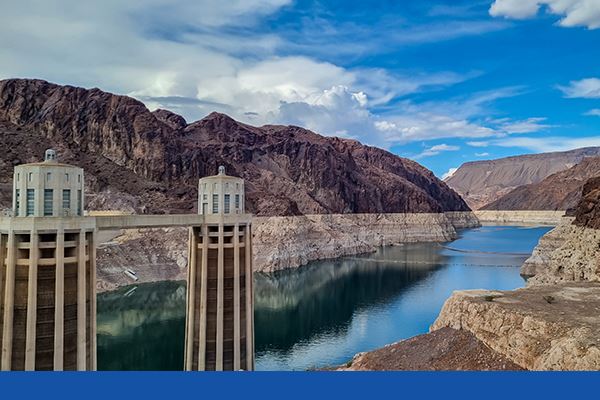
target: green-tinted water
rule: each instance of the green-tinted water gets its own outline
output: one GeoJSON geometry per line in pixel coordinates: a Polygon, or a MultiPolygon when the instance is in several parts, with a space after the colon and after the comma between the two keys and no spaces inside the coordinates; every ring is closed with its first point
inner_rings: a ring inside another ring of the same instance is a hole
{"type": "MultiPolygon", "coordinates": [[[[523,282],[519,275],[519,267],[541,237],[549,228],[487,227],[463,231],[460,238],[446,247],[435,244],[415,244],[382,248],[373,254],[312,263],[306,267],[293,271],[271,275],[259,274],[255,275],[255,324],[257,369],[290,370],[341,364],[358,352],[373,349],[398,340],[426,332],[438,313],[444,301],[453,290],[474,288],[511,289],[522,286],[523,282]]],[[[103,370],[180,370],[183,362],[185,311],[185,284],[172,282],[139,285],[132,293],[132,286],[98,296],[98,369],[103,370]]]]}

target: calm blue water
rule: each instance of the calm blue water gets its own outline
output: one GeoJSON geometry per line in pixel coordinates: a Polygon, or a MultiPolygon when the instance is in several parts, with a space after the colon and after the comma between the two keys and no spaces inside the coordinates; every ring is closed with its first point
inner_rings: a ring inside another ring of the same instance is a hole
{"type": "MultiPolygon", "coordinates": [[[[485,227],[462,231],[459,239],[447,244],[415,244],[381,248],[376,253],[313,263],[292,272],[255,275],[255,304],[256,366],[257,370],[302,370],[345,363],[356,353],[374,349],[396,341],[426,332],[453,290],[478,288],[506,290],[522,286],[524,282],[519,275],[519,267],[531,252],[541,236],[552,228],[485,227]]],[[[98,299],[98,369],[127,370],[153,369],[176,370],[182,367],[185,314],[185,287],[184,283],[165,282],[138,286],[131,294],[131,287],[100,295],[98,299]]]]}

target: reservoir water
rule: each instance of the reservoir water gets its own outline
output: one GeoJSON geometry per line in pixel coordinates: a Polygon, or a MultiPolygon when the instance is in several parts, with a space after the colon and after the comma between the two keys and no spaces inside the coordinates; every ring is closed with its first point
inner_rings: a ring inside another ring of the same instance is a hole
{"type": "MultiPolygon", "coordinates": [[[[356,353],[371,350],[393,342],[426,332],[453,290],[480,288],[506,290],[523,286],[524,282],[519,273],[519,267],[531,252],[541,236],[552,228],[546,227],[502,227],[498,226],[463,230],[457,240],[443,244],[410,244],[381,248],[375,253],[312,263],[297,270],[274,274],[255,274],[255,341],[257,370],[302,370],[345,363],[356,353]]],[[[185,312],[185,282],[162,282],[128,287],[98,295],[98,370],[181,370],[183,363],[185,312]]]]}

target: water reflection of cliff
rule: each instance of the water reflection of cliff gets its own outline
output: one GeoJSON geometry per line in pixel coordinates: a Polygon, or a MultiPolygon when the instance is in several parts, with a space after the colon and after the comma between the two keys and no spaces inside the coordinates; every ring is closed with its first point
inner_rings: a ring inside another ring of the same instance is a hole
{"type": "Polygon", "coordinates": [[[181,370],[183,365],[183,351],[185,316],[185,284],[180,282],[164,282],[157,284],[144,284],[137,286],[135,290],[131,286],[114,292],[104,293],[98,296],[98,370],[125,370],[132,369],[155,370],[181,370]]]}
{"type": "Polygon", "coordinates": [[[412,244],[403,246],[382,248],[375,253],[366,256],[341,259],[316,263],[296,271],[267,275],[260,274],[255,277],[255,314],[256,348],[258,352],[262,350],[287,350],[296,343],[307,339],[324,331],[346,329],[354,313],[362,308],[375,306],[389,302],[410,286],[427,277],[430,273],[446,263],[449,258],[441,254],[441,250],[429,244],[412,244]]]}

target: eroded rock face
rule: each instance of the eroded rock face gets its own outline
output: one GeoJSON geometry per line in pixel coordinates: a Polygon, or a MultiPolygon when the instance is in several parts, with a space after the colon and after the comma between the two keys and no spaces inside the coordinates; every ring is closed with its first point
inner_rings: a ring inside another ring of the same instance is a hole
{"type": "Polygon", "coordinates": [[[543,225],[554,226],[561,223],[565,215],[565,211],[542,211],[498,210],[477,210],[473,212],[482,224],[501,225],[507,225],[509,224],[530,226],[535,225],[543,225]]]}
{"type": "Polygon", "coordinates": [[[532,276],[528,281],[528,285],[546,285],[564,282],[576,282],[581,281],[600,282],[600,230],[581,227],[566,223],[559,226],[544,236],[534,251],[533,255],[525,264],[522,271],[524,275],[532,276]]]}
{"type": "Polygon", "coordinates": [[[167,229],[145,230],[125,230],[114,239],[100,245],[97,250],[97,288],[99,292],[114,290],[120,287],[137,283],[155,282],[169,280],[186,280],[188,256],[187,252],[188,230],[183,228],[171,228],[167,229]],[[138,282],[125,274],[125,270],[131,270],[138,276],[138,282]]]}
{"type": "Polygon", "coordinates": [[[450,217],[444,214],[384,214],[310,215],[294,217],[279,217],[257,218],[253,221],[255,271],[269,272],[301,266],[311,261],[338,257],[375,251],[380,246],[417,242],[445,242],[457,238],[456,228],[479,226],[479,222],[472,213],[450,213],[450,217]]]}
{"type": "Polygon", "coordinates": [[[197,181],[199,177],[215,174],[219,165],[226,166],[228,173],[245,179],[247,183],[247,207],[250,212],[266,216],[335,213],[383,213],[469,211],[468,207],[456,193],[419,164],[374,147],[365,146],[355,141],[322,136],[296,126],[271,126],[255,127],[240,123],[222,114],[214,113],[199,121],[188,124],[180,116],[164,110],[150,112],[140,101],[124,96],[118,96],[98,90],[55,85],[41,80],[16,79],[0,81],[0,143],[7,151],[0,156],[0,183],[10,183],[13,165],[39,159],[46,147],[56,147],[62,160],[83,166],[89,179],[90,199],[97,195],[89,205],[97,209],[108,209],[119,204],[118,197],[129,200],[123,207],[140,212],[189,212],[194,210],[197,197],[197,181]]]}
{"type": "Polygon", "coordinates": [[[445,304],[439,316],[431,328],[432,331],[446,327],[465,330],[471,333],[478,339],[495,351],[503,355],[523,368],[533,370],[600,370],[600,284],[588,282],[572,283],[547,286],[536,286],[507,292],[485,291],[469,291],[455,292],[445,304]]]}
{"type": "Polygon", "coordinates": [[[584,186],[583,189],[582,197],[575,211],[575,225],[595,229],[600,229],[600,177],[596,177],[588,180],[584,186]]]}
{"type": "Polygon", "coordinates": [[[563,222],[549,232],[541,237],[540,240],[534,249],[531,256],[528,258],[522,266],[520,272],[523,277],[530,278],[536,275],[541,274],[550,268],[552,253],[564,244],[567,239],[567,235],[571,228],[571,217],[563,222]]]}
{"type": "MultiPolygon", "coordinates": [[[[415,242],[440,242],[452,240],[458,235],[455,229],[478,226],[478,220],[470,212],[442,214],[374,214],[316,215],[285,217],[259,217],[253,219],[253,238],[254,272],[270,272],[299,267],[313,261],[376,251],[378,246],[415,242]]],[[[187,272],[188,229],[167,229],[126,231],[98,248],[97,254],[98,270],[98,287],[101,292],[134,283],[124,272],[126,268],[136,272],[141,282],[150,282],[164,280],[184,280],[187,272]]]]}

